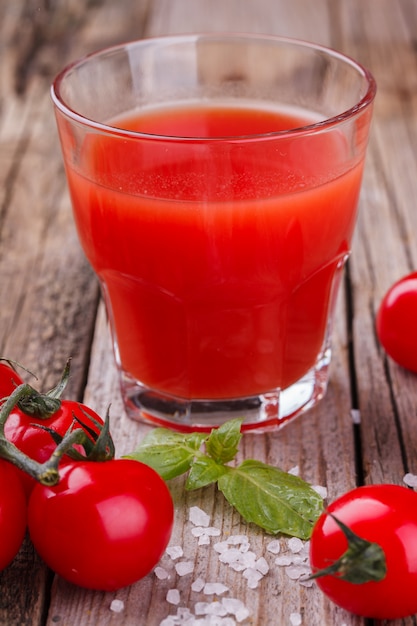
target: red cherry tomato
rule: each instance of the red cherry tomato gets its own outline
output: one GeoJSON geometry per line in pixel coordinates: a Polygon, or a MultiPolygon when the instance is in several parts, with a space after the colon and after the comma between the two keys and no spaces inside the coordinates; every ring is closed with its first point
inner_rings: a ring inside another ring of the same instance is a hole
{"type": "Polygon", "coordinates": [[[149,467],[137,461],[122,459],[103,462],[74,462],[62,467],[60,482],[51,488],[37,484],[32,492],[29,503],[29,532],[34,545],[39,554],[51,569],[68,581],[83,587],[97,590],[110,591],[132,584],[149,573],[161,557],[169,541],[173,523],[173,503],[167,486],[157,473],[149,467]]]}
{"type": "Polygon", "coordinates": [[[14,369],[7,364],[9,363],[0,361],[0,400],[7,397],[15,390],[17,386],[21,385],[23,381],[14,369]]]}
{"type": "Polygon", "coordinates": [[[27,523],[27,505],[25,493],[17,472],[16,468],[6,461],[0,459],[0,570],[3,570],[6,566],[10,564],[18,552],[22,544],[25,535],[27,523]]]}
{"type": "Polygon", "coordinates": [[[354,489],[332,503],[327,510],[318,520],[313,529],[310,546],[310,559],[313,573],[328,567],[344,554],[348,546],[346,537],[336,522],[328,513],[331,513],[358,536],[380,546],[385,556],[386,572],[382,580],[358,584],[341,579],[339,575],[326,575],[316,579],[317,585],[334,603],[355,614],[376,619],[397,619],[417,613],[417,493],[407,488],[394,485],[373,485],[354,489]]]}
{"type": "MultiPolygon", "coordinates": [[[[67,400],[63,400],[59,409],[51,417],[43,419],[26,414],[18,408],[13,409],[5,422],[5,437],[29,457],[41,463],[49,459],[57,445],[54,441],[50,433],[38,426],[50,428],[63,437],[74,422],[74,416],[98,435],[103,421],[92,409],[78,402],[67,400]]],[[[21,471],[21,477],[28,495],[36,482],[33,478],[21,471]]],[[[75,424],[73,428],[82,428],[81,424],[75,424]]],[[[75,446],[77,450],[82,452],[82,446],[75,446]]]]}
{"type": "Polygon", "coordinates": [[[417,373],[417,271],[399,279],[388,291],[381,302],[376,319],[376,328],[379,340],[388,355],[396,362],[403,367],[417,373]]]}

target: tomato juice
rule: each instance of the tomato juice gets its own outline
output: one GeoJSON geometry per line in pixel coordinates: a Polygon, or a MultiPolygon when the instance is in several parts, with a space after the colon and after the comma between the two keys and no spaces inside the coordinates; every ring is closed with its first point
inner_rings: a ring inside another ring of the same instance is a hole
{"type": "Polygon", "coordinates": [[[314,366],[327,337],[329,313],[334,304],[335,288],[351,245],[364,158],[355,154],[342,128],[302,129],[315,121],[307,115],[244,105],[203,103],[150,109],[113,121],[111,133],[87,132],[77,161],[66,165],[77,228],[85,252],[101,282],[122,369],[146,387],[184,399],[229,399],[252,396],[292,385],[314,366]],[[301,129],[292,133],[276,132],[294,128],[301,129]]]}

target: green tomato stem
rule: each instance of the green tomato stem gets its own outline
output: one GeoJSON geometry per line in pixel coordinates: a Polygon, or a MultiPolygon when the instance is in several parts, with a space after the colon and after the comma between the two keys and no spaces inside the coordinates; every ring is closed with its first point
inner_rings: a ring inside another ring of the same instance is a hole
{"type": "Polygon", "coordinates": [[[333,515],[329,513],[344,534],[348,542],[348,548],[342,556],[327,567],[320,570],[311,575],[308,579],[314,579],[325,576],[331,575],[353,584],[361,584],[372,581],[379,582],[385,578],[387,570],[385,553],[379,544],[365,540],[357,535],[347,526],[333,515]]]}
{"type": "Polygon", "coordinates": [[[55,485],[59,480],[59,474],[58,469],[59,463],[63,455],[75,444],[83,444],[87,439],[86,433],[81,429],[69,430],[57,446],[49,459],[45,463],[40,463],[32,459],[25,454],[16,446],[6,438],[4,429],[6,421],[10,414],[16,406],[31,397],[35,394],[40,395],[29,385],[24,383],[17,387],[9,397],[3,403],[0,410],[0,457],[10,462],[42,484],[49,485],[55,485]]]}

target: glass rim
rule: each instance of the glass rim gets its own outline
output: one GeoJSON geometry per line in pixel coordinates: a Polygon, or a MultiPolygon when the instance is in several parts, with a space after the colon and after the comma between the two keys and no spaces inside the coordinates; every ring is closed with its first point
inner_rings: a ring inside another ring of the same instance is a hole
{"type": "Polygon", "coordinates": [[[330,47],[301,39],[282,36],[251,33],[219,32],[164,35],[143,38],[120,43],[97,50],[83,56],[66,65],[54,78],[50,90],[53,103],[58,110],[73,121],[107,135],[120,136],[135,139],[174,142],[202,142],[206,143],[228,141],[256,141],[307,134],[327,129],[333,126],[338,125],[356,116],[371,105],[376,95],[376,82],[371,72],[363,65],[351,57],[330,47]],[[60,94],[61,83],[70,72],[95,59],[115,52],[148,44],[190,42],[196,42],[200,40],[216,40],[228,41],[243,41],[280,43],[317,51],[337,59],[354,68],[367,84],[367,91],[358,102],[344,111],[320,121],[288,129],[255,134],[215,136],[207,137],[155,134],[120,128],[111,124],[107,124],[82,115],[65,103],[60,94]]]}

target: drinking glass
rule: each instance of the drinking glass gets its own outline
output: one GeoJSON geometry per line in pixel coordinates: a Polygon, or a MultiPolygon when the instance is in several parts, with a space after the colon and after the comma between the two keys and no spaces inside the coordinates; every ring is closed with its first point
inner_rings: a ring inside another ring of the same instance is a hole
{"type": "Polygon", "coordinates": [[[279,427],[311,407],[326,393],[331,357],[331,333],[337,293],[355,227],[359,195],[375,91],[373,75],[354,60],[318,45],[280,37],[215,33],[145,39],[99,51],[65,68],[53,82],[52,94],[76,226],[82,247],[100,282],[109,321],[124,402],[129,416],[182,431],[208,430],[236,416],[242,419],[245,430],[264,430],[279,427]]]}

